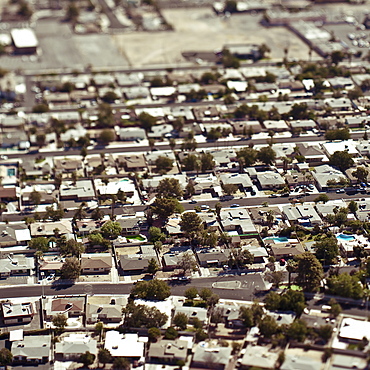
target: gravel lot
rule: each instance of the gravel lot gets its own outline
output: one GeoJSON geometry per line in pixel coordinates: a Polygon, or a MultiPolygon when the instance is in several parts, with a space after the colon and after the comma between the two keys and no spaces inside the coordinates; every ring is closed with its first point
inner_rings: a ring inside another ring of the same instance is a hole
{"type": "Polygon", "coordinates": [[[259,23],[261,15],[237,14],[226,20],[216,16],[210,8],[193,8],[191,9],[168,9],[163,11],[164,16],[170,24],[174,25],[175,31],[171,32],[147,33],[143,32],[113,36],[118,48],[124,50],[131,64],[137,66],[141,65],[183,62],[181,52],[195,50],[213,50],[222,49],[224,44],[251,43],[266,43],[271,49],[271,59],[281,60],[284,56],[284,48],[289,47],[289,56],[298,59],[304,59],[308,58],[309,49],[304,43],[284,27],[264,28],[259,23]]]}

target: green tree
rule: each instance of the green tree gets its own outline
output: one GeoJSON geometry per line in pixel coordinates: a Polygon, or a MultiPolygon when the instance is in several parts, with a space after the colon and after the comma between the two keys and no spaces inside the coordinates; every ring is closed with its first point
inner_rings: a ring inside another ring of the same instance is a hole
{"type": "Polygon", "coordinates": [[[332,276],[327,278],[328,294],[344,297],[356,299],[361,299],[363,296],[363,288],[357,276],[353,275],[352,276],[347,273],[343,273],[341,274],[332,276]]]}
{"type": "Polygon", "coordinates": [[[215,166],[215,163],[213,155],[210,153],[203,153],[200,155],[201,167],[201,171],[204,172],[211,170],[213,170],[215,166]]]}
{"type": "Polygon", "coordinates": [[[113,91],[108,91],[103,95],[102,100],[106,103],[112,104],[113,103],[118,99],[119,99],[118,95],[113,91]]]}
{"type": "Polygon", "coordinates": [[[224,12],[233,13],[237,12],[237,1],[233,0],[228,0],[225,2],[224,11],[224,12]]]}
{"type": "Polygon", "coordinates": [[[154,327],[158,328],[162,327],[168,320],[168,316],[164,313],[160,312],[156,307],[151,307],[144,305],[135,305],[134,303],[130,303],[123,309],[124,317],[124,327],[137,328],[143,327],[150,328],[154,327]]]}
{"type": "Polygon", "coordinates": [[[337,318],[336,317],[342,312],[342,308],[340,304],[333,298],[331,298],[328,303],[329,304],[331,308],[329,312],[330,312],[331,317],[337,318]]]}
{"type": "Polygon", "coordinates": [[[98,141],[102,143],[103,145],[107,145],[112,142],[114,141],[115,137],[114,131],[110,129],[104,129],[100,134],[98,138],[98,141]]]}
{"type": "Polygon", "coordinates": [[[336,151],[331,155],[329,159],[329,163],[330,165],[338,167],[343,172],[354,165],[354,162],[351,155],[346,151],[336,151]]]}
{"type": "Polygon", "coordinates": [[[32,107],[32,113],[45,113],[49,111],[50,110],[48,105],[44,103],[40,103],[35,105],[32,107]]]}
{"type": "Polygon", "coordinates": [[[175,213],[182,213],[184,209],[177,199],[171,198],[157,198],[153,204],[151,205],[151,209],[153,213],[159,216],[159,218],[164,219],[168,219],[168,217],[175,213]]]}
{"type": "Polygon", "coordinates": [[[17,13],[18,15],[27,20],[31,18],[33,13],[29,5],[26,1],[22,0],[20,2],[19,0],[19,5],[17,13]]]}
{"type": "Polygon", "coordinates": [[[110,350],[108,350],[104,348],[100,348],[98,354],[98,360],[100,364],[101,362],[104,366],[104,368],[106,364],[112,361],[112,357],[109,351],[110,350]]]}
{"type": "Polygon", "coordinates": [[[351,213],[355,214],[357,212],[358,208],[357,202],[352,200],[351,200],[348,205],[348,209],[351,213]]]}
{"type": "Polygon", "coordinates": [[[60,272],[61,272],[61,276],[63,279],[67,279],[74,280],[78,278],[80,276],[81,268],[79,260],[75,257],[70,257],[65,259],[65,261],[62,266],[60,272]]]}
{"type": "Polygon", "coordinates": [[[174,326],[180,329],[181,330],[186,330],[188,322],[188,318],[186,314],[181,312],[179,313],[178,313],[174,316],[173,321],[174,326]]]}
{"type": "Polygon", "coordinates": [[[308,330],[305,321],[301,320],[302,319],[297,319],[288,327],[287,334],[290,339],[302,342],[304,341],[307,335],[308,330]]]}
{"type": "Polygon", "coordinates": [[[306,103],[298,103],[293,105],[289,113],[289,116],[296,120],[312,119],[312,113],[309,111],[308,106],[306,103]]]}
{"type": "Polygon", "coordinates": [[[325,136],[326,139],[329,140],[346,140],[350,139],[350,132],[348,128],[347,127],[340,129],[330,130],[326,131],[325,136]]]}
{"type": "Polygon", "coordinates": [[[101,128],[111,128],[113,127],[115,123],[115,119],[111,105],[106,103],[100,103],[98,107],[98,127],[101,128]]]}
{"type": "Polygon", "coordinates": [[[277,333],[279,327],[274,318],[270,316],[266,315],[261,321],[258,326],[260,331],[260,334],[266,338],[270,338],[275,334],[277,333]]]}
{"type": "Polygon", "coordinates": [[[332,52],[330,56],[331,62],[336,65],[337,65],[345,58],[345,54],[341,51],[340,50],[336,50],[332,52]]]}
{"type": "Polygon", "coordinates": [[[181,228],[181,230],[185,235],[188,238],[192,241],[196,238],[202,229],[203,227],[203,222],[202,220],[196,212],[184,212],[181,216],[181,220],[179,224],[181,228]]]}
{"type": "Polygon", "coordinates": [[[78,258],[79,258],[81,254],[85,251],[85,249],[82,243],[78,242],[74,239],[70,239],[64,243],[61,243],[59,247],[60,253],[65,256],[74,256],[78,258]]]}
{"type": "Polygon", "coordinates": [[[153,126],[156,124],[157,120],[156,118],[145,112],[143,112],[139,114],[138,119],[140,123],[140,126],[147,131],[147,132],[151,130],[152,126],[153,126]]]}
{"type": "Polygon", "coordinates": [[[238,189],[238,186],[234,184],[222,184],[222,188],[225,194],[227,195],[231,195],[236,193],[238,189]]]}
{"type": "Polygon", "coordinates": [[[46,252],[49,250],[49,241],[47,238],[43,237],[35,237],[37,238],[32,238],[29,242],[29,248],[32,249],[36,249],[37,251],[46,252]]]}
{"type": "Polygon", "coordinates": [[[263,43],[263,44],[260,45],[258,49],[259,57],[258,59],[264,59],[266,56],[266,54],[270,53],[271,50],[270,49],[267,45],[263,43]]]}
{"type": "Polygon", "coordinates": [[[273,287],[278,288],[281,282],[282,283],[284,280],[284,272],[282,271],[270,271],[265,273],[265,277],[267,281],[273,284],[273,287]]]}
{"type": "Polygon", "coordinates": [[[113,369],[116,370],[130,370],[131,366],[130,362],[126,358],[122,357],[116,357],[113,362],[113,369]]]}
{"type": "Polygon", "coordinates": [[[71,2],[70,4],[69,2],[66,12],[66,20],[74,23],[77,22],[79,15],[79,9],[75,3],[76,2],[71,2]]]}
{"type": "Polygon", "coordinates": [[[131,296],[137,298],[151,300],[164,300],[169,297],[171,292],[170,288],[166,282],[162,280],[154,279],[149,281],[140,281],[132,288],[131,292],[131,296]]]}
{"type": "Polygon", "coordinates": [[[239,310],[239,321],[240,319],[243,323],[244,327],[249,328],[253,327],[254,325],[254,323],[252,311],[251,309],[244,306],[241,306],[239,310]]]}
{"type": "Polygon", "coordinates": [[[88,351],[85,352],[85,353],[80,356],[79,361],[80,362],[84,364],[84,366],[88,367],[94,363],[95,359],[95,355],[91,353],[88,351]]]}
{"type": "Polygon", "coordinates": [[[304,291],[312,292],[316,290],[320,285],[323,275],[323,271],[322,266],[315,256],[309,252],[306,252],[302,254],[295,257],[295,259],[297,262],[297,272],[296,283],[303,288],[304,291]]]}
{"type": "Polygon", "coordinates": [[[172,340],[176,339],[179,335],[176,329],[172,327],[168,327],[166,330],[164,335],[165,339],[172,340]]]}
{"type": "Polygon", "coordinates": [[[182,254],[178,262],[178,267],[183,270],[183,274],[185,275],[187,271],[191,271],[195,269],[197,265],[196,262],[195,258],[192,252],[188,251],[182,254]]]}
{"type": "Polygon", "coordinates": [[[258,151],[252,148],[246,147],[237,152],[237,157],[240,161],[241,158],[243,162],[243,166],[249,167],[253,165],[256,162],[258,154],[258,151]]]}
{"type": "Polygon", "coordinates": [[[160,329],[156,327],[153,327],[148,329],[148,335],[149,339],[151,342],[155,342],[161,337],[161,333],[160,329]]]}
{"type": "Polygon", "coordinates": [[[330,325],[323,325],[318,328],[317,333],[321,339],[322,338],[325,342],[328,342],[332,335],[333,331],[333,327],[330,325]]]}
{"type": "Polygon", "coordinates": [[[173,161],[171,158],[164,156],[159,156],[155,161],[156,170],[158,173],[162,173],[164,174],[170,171],[173,167],[173,161]]]}
{"type": "Polygon", "coordinates": [[[274,161],[276,157],[276,154],[274,150],[269,146],[268,146],[260,149],[257,155],[257,157],[259,160],[267,165],[271,165],[274,161]]]}
{"type": "Polygon", "coordinates": [[[29,198],[30,201],[33,205],[38,206],[40,204],[42,197],[41,195],[38,191],[34,190],[30,193],[29,198]]]}
{"type": "Polygon", "coordinates": [[[348,91],[348,98],[352,100],[356,100],[360,98],[363,94],[362,89],[358,87],[356,87],[353,89],[348,91]]]}
{"type": "Polygon", "coordinates": [[[147,269],[148,273],[153,274],[154,274],[160,269],[158,263],[156,259],[152,258],[151,258],[148,263],[148,265],[147,269]]]}
{"type": "Polygon", "coordinates": [[[357,179],[359,183],[363,182],[367,182],[367,177],[369,172],[368,171],[366,168],[360,166],[358,167],[357,167],[355,171],[352,172],[352,175],[357,179]]]}
{"type": "Polygon", "coordinates": [[[91,218],[94,220],[99,220],[103,219],[104,215],[104,211],[102,210],[98,207],[94,209],[91,214],[91,218]]]}
{"type": "Polygon", "coordinates": [[[150,227],[148,232],[149,236],[149,239],[153,244],[158,241],[162,242],[166,239],[166,235],[162,232],[160,228],[152,226],[153,227],[150,227]]]}
{"type": "Polygon", "coordinates": [[[101,232],[104,238],[112,239],[116,239],[122,232],[122,228],[118,222],[111,221],[107,221],[101,228],[101,232]]]}
{"type": "Polygon", "coordinates": [[[186,289],[184,293],[184,295],[187,299],[191,300],[196,298],[198,296],[198,292],[197,288],[193,287],[189,287],[191,288],[186,289]]]}
{"type": "Polygon", "coordinates": [[[314,246],[315,250],[315,254],[317,258],[324,266],[327,265],[334,263],[339,252],[337,240],[337,238],[333,237],[328,237],[316,242],[314,246]]]}
{"type": "Polygon", "coordinates": [[[67,318],[64,314],[60,313],[58,313],[52,317],[52,322],[53,326],[54,326],[59,329],[62,330],[66,327],[67,323],[67,318]]]}
{"type": "Polygon", "coordinates": [[[211,297],[213,293],[211,289],[207,288],[202,288],[200,292],[199,293],[200,298],[204,300],[205,301],[206,301],[211,297]]]}
{"type": "Polygon", "coordinates": [[[178,179],[167,177],[169,178],[165,178],[159,182],[157,189],[157,197],[166,198],[174,198],[180,200],[183,196],[183,190],[182,190],[178,179]]]}
{"type": "Polygon", "coordinates": [[[321,194],[315,198],[314,201],[316,203],[318,203],[322,201],[324,203],[328,202],[330,200],[327,194],[321,194]]]}
{"type": "Polygon", "coordinates": [[[11,364],[13,360],[13,356],[10,350],[4,347],[0,349],[0,365],[2,365],[6,367],[7,365],[11,364]]]}

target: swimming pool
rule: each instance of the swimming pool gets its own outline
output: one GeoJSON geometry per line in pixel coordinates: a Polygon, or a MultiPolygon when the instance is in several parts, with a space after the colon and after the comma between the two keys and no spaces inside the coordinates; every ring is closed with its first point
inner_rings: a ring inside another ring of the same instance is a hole
{"type": "Polygon", "coordinates": [[[338,239],[346,241],[351,241],[355,239],[355,236],[352,235],[340,234],[336,236],[337,238],[338,239]]]}
{"type": "Polygon", "coordinates": [[[277,242],[288,242],[288,238],[286,237],[270,237],[263,239],[266,240],[273,240],[277,242]]]}

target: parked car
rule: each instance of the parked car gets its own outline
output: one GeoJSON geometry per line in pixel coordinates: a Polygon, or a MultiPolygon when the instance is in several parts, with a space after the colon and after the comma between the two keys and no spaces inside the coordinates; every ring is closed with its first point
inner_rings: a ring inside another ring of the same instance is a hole
{"type": "Polygon", "coordinates": [[[233,208],[237,208],[241,205],[237,204],[233,204],[229,207],[233,208]]]}

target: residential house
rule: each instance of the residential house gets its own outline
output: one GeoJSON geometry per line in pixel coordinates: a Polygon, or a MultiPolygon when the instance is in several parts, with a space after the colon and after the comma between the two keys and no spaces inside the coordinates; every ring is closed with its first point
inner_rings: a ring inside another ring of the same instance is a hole
{"type": "Polygon", "coordinates": [[[221,370],[225,369],[228,363],[231,355],[232,349],[231,347],[212,347],[202,346],[198,344],[195,349],[192,361],[191,366],[196,368],[197,367],[206,368],[214,370],[221,370]]]}
{"type": "Polygon", "coordinates": [[[6,160],[8,161],[3,161],[0,165],[0,172],[1,182],[3,186],[17,185],[18,183],[18,160],[6,160]]]}
{"type": "Polygon", "coordinates": [[[115,74],[115,79],[118,85],[119,86],[123,87],[140,85],[143,79],[143,74],[139,72],[140,73],[132,73],[128,74],[124,73],[115,74]]]}
{"type": "Polygon", "coordinates": [[[364,127],[365,125],[369,125],[370,123],[370,116],[350,116],[345,118],[345,124],[350,128],[364,127]]]}
{"type": "Polygon", "coordinates": [[[259,134],[262,130],[261,124],[257,121],[231,121],[230,123],[233,128],[233,129],[234,134],[241,135],[259,134]]]}
{"type": "Polygon", "coordinates": [[[55,222],[37,222],[30,224],[30,232],[32,237],[45,236],[55,236],[56,233],[60,235],[73,235],[73,230],[71,221],[67,219],[63,219],[55,222]]]}
{"type": "Polygon", "coordinates": [[[296,355],[286,354],[285,357],[284,361],[280,368],[282,370],[292,370],[297,369],[314,370],[318,370],[323,369],[322,362],[312,358],[312,356],[308,356],[296,355]]]}
{"type": "Polygon", "coordinates": [[[299,130],[305,131],[315,129],[316,127],[316,122],[311,119],[307,119],[305,120],[294,120],[288,121],[288,124],[291,126],[292,130],[298,131],[299,130]]]}
{"type": "Polygon", "coordinates": [[[178,266],[179,262],[184,254],[185,253],[190,254],[193,258],[195,263],[196,263],[196,259],[190,246],[183,246],[185,247],[180,246],[179,248],[171,248],[171,250],[167,253],[163,254],[162,259],[163,270],[170,271],[175,269],[179,267],[178,266]]]}
{"type": "Polygon", "coordinates": [[[195,119],[197,122],[210,121],[214,121],[219,119],[220,117],[220,113],[217,107],[218,106],[196,106],[198,107],[193,107],[193,112],[195,119]]]}
{"type": "Polygon", "coordinates": [[[20,255],[9,255],[5,258],[0,258],[0,278],[6,278],[10,276],[17,276],[21,275],[26,276],[30,276],[35,267],[34,258],[32,257],[27,257],[20,255]]]}
{"type": "MultiPolygon", "coordinates": [[[[359,181],[358,178],[353,175],[353,172],[356,171],[357,167],[352,167],[348,169],[345,172],[346,177],[347,177],[352,185],[356,184],[363,181],[359,181]]],[[[368,172],[365,182],[370,182],[370,173],[368,172]]],[[[369,171],[370,168],[365,164],[360,166],[363,167],[368,171],[369,171]]]]}
{"type": "Polygon", "coordinates": [[[160,139],[164,137],[170,137],[172,136],[171,132],[173,131],[173,126],[169,124],[159,124],[161,125],[156,125],[151,127],[151,129],[147,134],[148,138],[160,139]]]}
{"type": "Polygon", "coordinates": [[[365,358],[361,357],[362,356],[357,357],[353,354],[348,355],[342,354],[333,354],[331,358],[331,362],[332,368],[330,369],[337,370],[346,370],[350,369],[365,370],[368,368],[367,362],[365,358]]]}
{"type": "Polygon", "coordinates": [[[278,132],[289,131],[289,128],[287,124],[284,120],[266,120],[263,122],[263,126],[269,131],[278,132]]]}
{"type": "Polygon", "coordinates": [[[184,190],[187,184],[187,176],[183,174],[170,174],[172,175],[154,176],[153,178],[149,179],[143,179],[142,182],[145,189],[149,192],[156,191],[157,188],[161,180],[168,178],[177,179],[179,182],[181,189],[184,190]]]}
{"type": "Polygon", "coordinates": [[[41,260],[39,262],[39,268],[38,268],[41,274],[45,274],[43,275],[45,276],[52,274],[56,274],[59,273],[62,267],[64,262],[61,257],[57,256],[55,257],[51,257],[43,256],[41,260]]]}
{"type": "Polygon", "coordinates": [[[289,205],[283,207],[283,211],[287,220],[293,225],[297,225],[298,224],[306,227],[310,227],[321,224],[322,220],[312,205],[305,204],[293,206],[289,205]]]}
{"type": "Polygon", "coordinates": [[[249,175],[245,173],[241,174],[240,173],[232,174],[227,173],[225,174],[220,174],[220,179],[223,185],[224,184],[232,184],[237,186],[239,190],[245,191],[249,191],[253,188],[253,183],[249,175]]]}
{"type": "Polygon", "coordinates": [[[170,364],[176,364],[180,361],[186,362],[188,350],[188,342],[184,340],[177,339],[173,340],[162,339],[154,343],[151,343],[147,356],[149,362],[161,363],[170,364]]]}
{"type": "Polygon", "coordinates": [[[56,175],[61,174],[63,174],[75,172],[81,170],[83,167],[83,163],[81,157],[72,157],[68,156],[70,157],[58,157],[54,158],[54,171],[56,175]]]}
{"type": "Polygon", "coordinates": [[[207,322],[207,309],[202,307],[179,306],[175,308],[174,316],[179,313],[185,314],[188,318],[188,321],[191,325],[196,319],[198,320],[204,324],[207,322]]]}
{"type": "Polygon", "coordinates": [[[137,333],[126,333],[122,334],[119,332],[114,330],[106,331],[105,338],[105,344],[104,348],[108,350],[113,357],[122,357],[127,358],[133,360],[139,360],[144,356],[145,342],[148,338],[140,338],[137,333]]]}
{"type": "Polygon", "coordinates": [[[138,274],[146,272],[148,265],[149,261],[153,258],[159,263],[159,262],[156,256],[144,256],[141,254],[136,254],[132,255],[120,255],[119,258],[119,266],[122,274],[138,274]]]}
{"type": "Polygon", "coordinates": [[[7,224],[0,224],[0,247],[24,246],[26,246],[28,242],[31,238],[30,232],[27,226],[23,223],[11,223],[7,224]]]}
{"type": "Polygon", "coordinates": [[[166,157],[172,160],[174,164],[175,162],[176,164],[176,159],[175,154],[171,151],[155,151],[151,152],[147,152],[145,155],[146,160],[149,166],[155,166],[156,160],[160,157],[166,157]]]}
{"type": "Polygon", "coordinates": [[[108,184],[106,184],[99,178],[95,178],[94,181],[95,188],[97,192],[97,195],[103,196],[106,195],[116,195],[121,190],[130,199],[136,192],[135,185],[133,181],[127,178],[109,178],[108,184]]]}
{"type": "Polygon", "coordinates": [[[275,369],[277,364],[278,358],[279,353],[275,351],[270,351],[268,347],[264,346],[252,345],[254,346],[247,346],[244,354],[240,361],[241,369],[248,369],[253,367],[257,367],[266,370],[275,369]]]}
{"type": "Polygon", "coordinates": [[[229,149],[225,148],[222,150],[207,150],[206,153],[210,153],[213,157],[215,164],[215,169],[220,171],[222,170],[226,170],[238,167],[237,162],[237,158],[236,153],[234,149],[229,149]]]}
{"type": "Polygon", "coordinates": [[[370,140],[358,140],[360,141],[356,141],[356,148],[358,152],[359,152],[361,156],[368,156],[370,153],[370,140]]]}
{"type": "Polygon", "coordinates": [[[144,155],[142,154],[136,154],[134,155],[117,155],[116,160],[117,163],[119,167],[124,167],[125,171],[130,172],[137,172],[146,170],[147,166],[144,155]]]}
{"type": "Polygon", "coordinates": [[[13,360],[15,363],[38,364],[43,364],[48,363],[51,357],[51,335],[37,335],[31,336],[27,335],[29,336],[24,336],[22,340],[16,340],[11,343],[11,351],[13,355],[13,360]]]}
{"type": "Polygon", "coordinates": [[[324,99],[324,104],[328,107],[332,109],[332,111],[336,112],[345,111],[351,111],[353,110],[353,106],[351,100],[348,98],[327,98],[329,99],[324,99]]]}
{"type": "Polygon", "coordinates": [[[114,323],[119,324],[122,320],[122,309],[125,305],[128,300],[122,297],[116,298],[112,298],[108,296],[89,296],[88,299],[86,311],[86,320],[88,324],[94,324],[100,321],[106,324],[110,323],[114,323]]]}
{"type": "Polygon", "coordinates": [[[172,236],[179,236],[183,234],[180,224],[181,218],[179,217],[173,217],[169,218],[165,226],[167,233],[172,236]]]}
{"type": "Polygon", "coordinates": [[[199,215],[200,219],[203,221],[203,225],[206,230],[207,228],[207,231],[219,232],[220,230],[220,226],[217,219],[216,215],[212,213],[204,213],[203,212],[199,213],[199,215]]]}
{"type": "Polygon", "coordinates": [[[4,325],[27,324],[31,322],[35,314],[33,303],[29,302],[20,302],[18,303],[7,300],[7,301],[0,303],[3,321],[4,325]]]}
{"type": "Polygon", "coordinates": [[[323,163],[328,162],[329,160],[323,149],[320,146],[311,144],[312,143],[297,143],[297,146],[300,153],[305,159],[306,162],[313,166],[322,164],[323,163]]]}
{"type": "Polygon", "coordinates": [[[96,220],[98,221],[86,219],[84,220],[76,220],[75,223],[75,232],[79,235],[80,235],[84,236],[94,232],[99,232],[102,226],[105,222],[106,221],[101,220],[96,220]]]}
{"type": "Polygon", "coordinates": [[[285,178],[285,180],[288,186],[293,187],[295,187],[301,185],[307,185],[307,174],[305,173],[294,171],[290,171],[284,176],[285,178]]]}
{"type": "Polygon", "coordinates": [[[140,232],[140,226],[141,220],[135,217],[121,217],[116,219],[116,222],[118,222],[122,228],[122,235],[138,235],[140,232]]]}
{"type": "Polygon", "coordinates": [[[272,189],[278,189],[282,188],[287,185],[286,184],[284,179],[279,173],[271,171],[267,171],[263,172],[257,172],[257,179],[260,185],[261,189],[265,190],[272,189]]]}
{"type": "Polygon", "coordinates": [[[284,259],[288,259],[297,255],[301,254],[305,252],[305,250],[301,244],[295,239],[290,239],[285,241],[280,239],[272,239],[268,240],[264,239],[264,243],[270,248],[272,254],[277,260],[284,259]]]}
{"type": "Polygon", "coordinates": [[[92,254],[81,254],[81,274],[109,274],[111,270],[112,266],[112,257],[110,253],[96,253],[92,254]]]}
{"type": "Polygon", "coordinates": [[[233,231],[237,231],[239,235],[244,235],[248,236],[256,233],[256,229],[254,224],[246,208],[228,208],[226,209],[221,209],[220,216],[221,224],[224,230],[228,232],[233,231]]]}
{"type": "MultiPolygon", "coordinates": [[[[124,94],[128,100],[137,99],[149,99],[150,97],[150,91],[148,87],[144,86],[133,86],[131,87],[127,87],[122,90],[124,94]]],[[[126,128],[125,128],[120,129],[120,134],[126,128]]],[[[124,139],[126,138],[121,138],[121,140],[126,140],[124,139]]],[[[145,129],[144,131],[143,129],[144,133],[145,135],[145,129]]],[[[125,139],[127,140],[129,140],[129,139],[125,139]]]]}
{"type": "Polygon", "coordinates": [[[22,168],[24,172],[27,177],[39,177],[44,176],[48,174],[51,174],[53,169],[54,165],[52,158],[48,158],[42,161],[41,162],[31,158],[27,158],[27,160],[22,160],[21,165],[22,168]]]}
{"type": "Polygon", "coordinates": [[[240,308],[238,305],[225,303],[218,303],[216,307],[217,310],[218,308],[221,312],[225,325],[226,328],[243,328],[244,324],[243,320],[239,317],[240,312],[240,308]]]}
{"type": "Polygon", "coordinates": [[[69,317],[77,317],[85,315],[85,301],[84,297],[55,298],[48,297],[43,300],[44,320],[48,321],[52,320],[53,316],[57,314],[63,314],[69,317]]]}
{"type": "Polygon", "coordinates": [[[71,333],[67,335],[60,338],[60,341],[55,344],[55,355],[56,359],[69,361],[78,360],[83,353],[89,352],[96,356],[98,351],[97,348],[97,341],[91,338],[89,334],[83,333],[84,334],[76,333],[71,333]]]}
{"type": "Polygon", "coordinates": [[[95,197],[95,193],[93,185],[91,180],[77,180],[75,184],[71,183],[67,183],[63,182],[60,188],[60,200],[65,201],[69,200],[80,201],[87,201],[91,200],[95,197]]]}
{"type": "Polygon", "coordinates": [[[136,127],[126,127],[124,128],[120,128],[117,133],[117,134],[122,141],[129,141],[142,140],[146,139],[146,133],[144,129],[136,127]]]}
{"type": "Polygon", "coordinates": [[[229,255],[230,254],[228,250],[222,251],[221,249],[215,248],[205,249],[207,248],[201,248],[196,251],[196,255],[198,259],[199,263],[201,267],[220,267],[228,263],[229,255]]]}
{"type": "Polygon", "coordinates": [[[17,188],[15,187],[6,187],[0,186],[0,202],[5,202],[14,201],[18,199],[17,188]]]}
{"type": "Polygon", "coordinates": [[[223,194],[222,188],[219,181],[217,177],[210,173],[210,174],[199,175],[194,178],[193,181],[194,181],[194,185],[195,195],[198,195],[206,193],[211,194],[212,197],[218,197],[223,194]]]}
{"type": "Polygon", "coordinates": [[[345,151],[350,154],[353,158],[360,157],[360,155],[356,147],[356,143],[351,140],[342,140],[344,141],[325,142],[321,144],[324,151],[328,157],[329,157],[338,151],[345,151]]]}
{"type": "Polygon", "coordinates": [[[322,217],[326,217],[329,214],[334,214],[336,210],[338,210],[341,208],[346,208],[347,206],[346,202],[343,200],[331,200],[325,203],[321,203],[321,202],[316,204],[315,207],[318,212],[322,217]]]}
{"type": "Polygon", "coordinates": [[[327,182],[330,181],[334,181],[338,182],[345,178],[345,175],[340,171],[331,166],[327,165],[322,165],[315,168],[315,171],[312,172],[312,175],[315,181],[317,187],[319,191],[326,191],[328,188],[327,182]]]}

